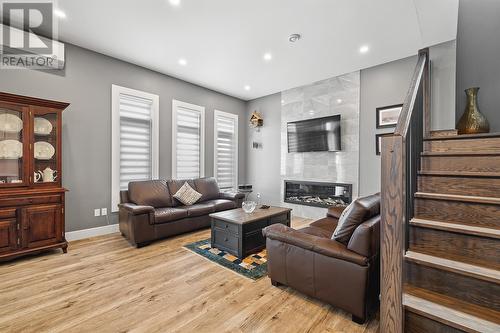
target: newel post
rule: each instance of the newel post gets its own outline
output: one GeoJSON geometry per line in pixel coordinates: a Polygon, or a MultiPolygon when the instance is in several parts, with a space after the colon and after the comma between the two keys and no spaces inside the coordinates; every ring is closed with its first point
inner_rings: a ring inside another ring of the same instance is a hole
{"type": "Polygon", "coordinates": [[[403,287],[403,259],[405,247],[404,230],[405,201],[404,154],[404,143],[402,135],[382,137],[381,176],[381,298],[380,323],[380,332],[389,333],[404,333],[404,314],[402,301],[403,287]]]}

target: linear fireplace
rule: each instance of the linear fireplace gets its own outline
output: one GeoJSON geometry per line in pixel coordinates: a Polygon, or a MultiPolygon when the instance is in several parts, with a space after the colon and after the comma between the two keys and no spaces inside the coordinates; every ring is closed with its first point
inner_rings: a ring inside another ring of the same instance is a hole
{"type": "Polygon", "coordinates": [[[314,182],[302,181],[284,180],[284,202],[289,203],[319,207],[342,206],[348,205],[352,199],[352,184],[338,183],[314,182]]]}

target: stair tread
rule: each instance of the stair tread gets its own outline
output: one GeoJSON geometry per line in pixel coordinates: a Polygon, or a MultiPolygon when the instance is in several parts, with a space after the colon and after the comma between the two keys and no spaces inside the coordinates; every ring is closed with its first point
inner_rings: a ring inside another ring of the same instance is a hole
{"type": "Polygon", "coordinates": [[[407,251],[404,258],[416,263],[452,272],[495,283],[500,284],[500,271],[459,261],[438,257],[413,251],[407,251]]]}
{"type": "Polygon", "coordinates": [[[422,198],[437,199],[446,200],[459,201],[473,203],[496,204],[500,204],[500,198],[491,197],[471,196],[451,194],[434,193],[422,192],[416,192],[415,195],[416,198],[422,198]]]}
{"type": "Polygon", "coordinates": [[[469,332],[480,332],[487,333],[500,332],[500,313],[494,310],[465,302],[454,298],[411,286],[405,285],[403,296],[403,304],[406,309],[435,321],[469,332]]]}
{"type": "Polygon", "coordinates": [[[493,155],[500,155],[500,150],[495,149],[495,150],[491,149],[493,150],[487,150],[465,151],[425,151],[420,154],[423,156],[472,156],[493,155]]]}
{"type": "Polygon", "coordinates": [[[474,139],[491,138],[500,137],[500,132],[494,132],[496,133],[491,133],[471,134],[465,134],[453,136],[445,136],[447,137],[442,136],[434,137],[425,137],[423,141],[441,140],[451,140],[470,139],[474,139]]]}
{"type": "Polygon", "coordinates": [[[422,176],[444,176],[465,177],[500,177],[500,172],[478,172],[458,171],[419,171],[418,174],[422,176]]]}
{"type": "Polygon", "coordinates": [[[443,137],[454,136],[458,135],[458,130],[454,129],[449,129],[447,130],[434,130],[430,131],[430,137],[434,138],[437,137],[443,137]]]}
{"type": "Polygon", "coordinates": [[[480,236],[498,239],[500,239],[500,229],[495,229],[491,228],[481,227],[457,223],[453,223],[417,218],[413,218],[409,223],[420,227],[425,227],[440,230],[462,233],[464,234],[480,236]]]}

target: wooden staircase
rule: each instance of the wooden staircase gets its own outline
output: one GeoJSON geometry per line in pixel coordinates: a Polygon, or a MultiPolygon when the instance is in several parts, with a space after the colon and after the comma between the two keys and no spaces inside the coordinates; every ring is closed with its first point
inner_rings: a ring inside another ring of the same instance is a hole
{"type": "Polygon", "coordinates": [[[458,135],[455,130],[430,131],[430,61],[428,49],[420,50],[414,74],[394,134],[382,137],[381,163],[381,288],[380,333],[409,333],[500,332],[500,133],[472,135],[458,135]]]}
{"type": "Polygon", "coordinates": [[[403,299],[405,332],[500,332],[500,134],[472,136],[468,135],[457,135],[425,138],[417,180],[418,191],[414,196],[414,217],[410,219],[408,234],[409,247],[404,256],[403,299]]]}

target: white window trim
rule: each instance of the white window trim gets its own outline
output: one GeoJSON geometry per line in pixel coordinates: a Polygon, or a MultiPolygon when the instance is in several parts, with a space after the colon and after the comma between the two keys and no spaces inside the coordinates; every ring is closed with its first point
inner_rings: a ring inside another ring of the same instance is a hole
{"type": "Polygon", "coordinates": [[[111,97],[112,105],[112,164],[111,168],[112,172],[111,207],[111,212],[117,212],[120,199],[120,179],[119,177],[120,167],[120,94],[126,94],[152,100],[152,174],[153,179],[158,179],[159,175],[159,96],[154,94],[149,93],[124,87],[113,84],[111,97]]]}
{"type": "Polygon", "coordinates": [[[217,129],[217,123],[216,119],[218,115],[235,119],[236,124],[235,131],[236,146],[235,157],[236,162],[235,179],[235,186],[234,190],[237,190],[238,185],[238,181],[239,157],[238,152],[239,154],[239,135],[238,130],[239,124],[238,115],[218,110],[214,110],[214,176],[217,180],[217,129]]]}
{"type": "Polygon", "coordinates": [[[205,177],[205,107],[173,99],[172,102],[172,178],[177,180],[177,150],[176,148],[177,144],[176,139],[177,141],[177,111],[178,107],[181,107],[193,110],[199,111],[201,115],[200,126],[200,177],[205,177]]]}

